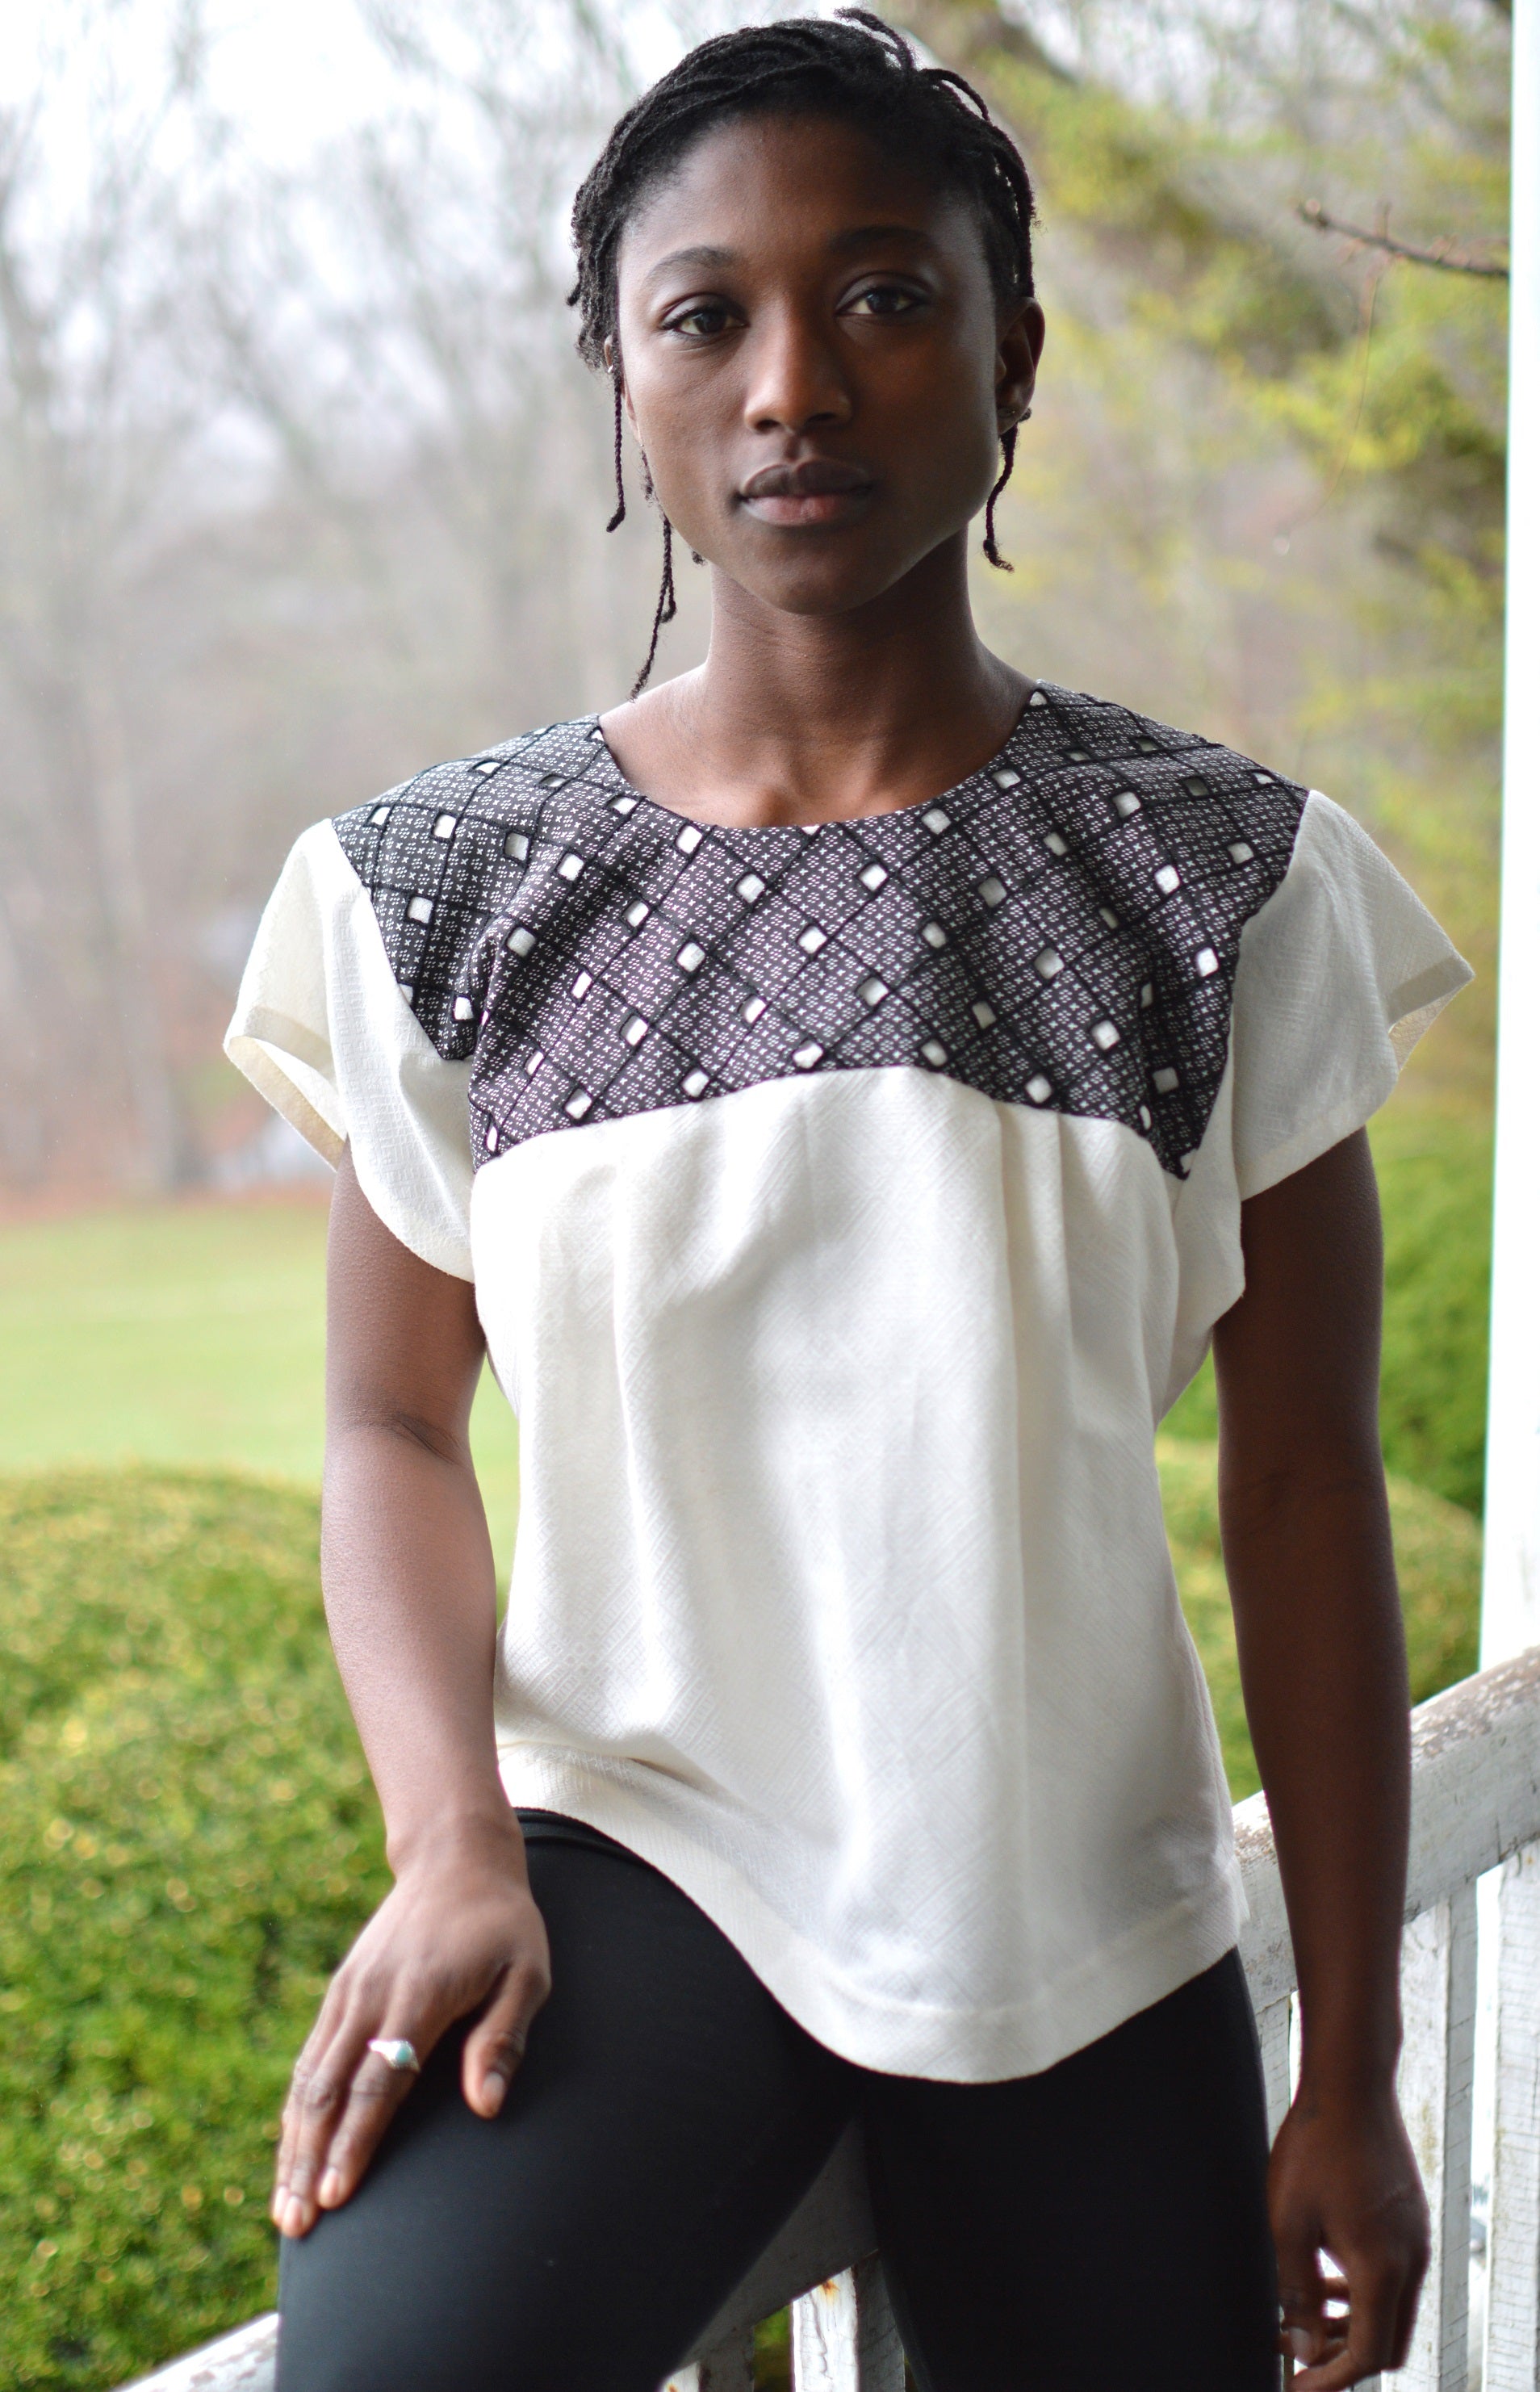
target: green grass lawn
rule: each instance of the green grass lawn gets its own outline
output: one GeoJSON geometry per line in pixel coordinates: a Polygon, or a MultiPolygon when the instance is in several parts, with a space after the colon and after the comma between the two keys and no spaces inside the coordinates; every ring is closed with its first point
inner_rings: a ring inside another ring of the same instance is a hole
{"type": "MultiPolygon", "coordinates": [[[[325,1197],[286,1201],[200,1201],[0,1226],[0,1471],[71,1462],[142,1462],[250,1470],[315,1486],[321,1472],[325,1197]]],[[[506,1583],[517,1511],[517,1427],[489,1372],[478,1394],[472,1432],[500,1574],[506,1583]]]]}

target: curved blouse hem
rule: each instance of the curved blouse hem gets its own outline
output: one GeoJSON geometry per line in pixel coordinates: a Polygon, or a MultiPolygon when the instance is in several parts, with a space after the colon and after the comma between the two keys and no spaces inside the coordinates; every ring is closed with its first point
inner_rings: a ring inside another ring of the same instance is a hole
{"type": "Polygon", "coordinates": [[[975,2011],[887,1998],[858,1989],[839,1967],[770,1907],[727,1859],[678,1829],[626,1781],[626,1763],[513,1746],[499,1752],[499,1768],[511,1803],[565,1814],[606,1835],[654,1867],[697,1904],[798,2024],[839,2057],[879,2073],[960,2083],[997,2082],[1040,2073],[1105,2035],[1212,1965],[1236,1944],[1246,1910],[1237,1865],[1220,1855],[1206,1884],[1091,1954],[1053,1982],[1012,2005],[975,2011]]]}

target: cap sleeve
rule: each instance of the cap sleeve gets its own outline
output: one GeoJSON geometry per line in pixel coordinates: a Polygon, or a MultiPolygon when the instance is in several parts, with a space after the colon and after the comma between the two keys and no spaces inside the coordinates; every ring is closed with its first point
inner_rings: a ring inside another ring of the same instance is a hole
{"type": "Polygon", "coordinates": [[[348,1145],[364,1194],[391,1231],[420,1258],[453,1276],[472,1280],[469,1219],[472,1171],[468,1106],[469,1061],[440,1057],[395,982],[373,908],[330,822],[304,833],[291,852],[261,921],[225,1044],[230,1060],[328,1162],[335,1164],[348,1145]]]}
{"type": "Polygon", "coordinates": [[[1365,1123],[1388,1098],[1413,1046],[1442,1008],[1472,976],[1469,968],[1411,889],[1351,816],[1318,791],[1309,797],[1287,878],[1246,928],[1240,943],[1232,1030],[1234,1163],[1240,1196],[1248,1199],[1296,1172],[1365,1123]]]}

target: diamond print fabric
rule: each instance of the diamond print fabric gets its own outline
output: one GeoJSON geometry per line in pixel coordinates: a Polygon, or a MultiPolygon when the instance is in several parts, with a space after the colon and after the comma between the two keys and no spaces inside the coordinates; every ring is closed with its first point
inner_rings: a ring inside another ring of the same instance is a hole
{"type": "Polygon", "coordinates": [[[910,1066],[943,1073],[999,1101],[1121,1123],[1149,1142],[1165,1169],[1182,1176],[1203,1137],[1225,1066],[1240,932],[1287,874],[1307,793],[1230,751],[1098,700],[1044,685],[995,761],[940,799],[891,814],[812,826],[731,829],[686,822],[629,788],[590,717],[531,734],[470,760],[438,767],[336,822],[340,842],[369,894],[397,983],[442,1057],[470,1058],[472,1143],[483,1163],[528,1138],[820,1072],[910,1066]]]}

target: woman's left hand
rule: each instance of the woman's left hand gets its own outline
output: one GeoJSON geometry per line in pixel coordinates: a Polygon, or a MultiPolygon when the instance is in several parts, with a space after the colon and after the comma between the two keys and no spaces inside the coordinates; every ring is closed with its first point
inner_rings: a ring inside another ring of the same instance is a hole
{"type": "Polygon", "coordinates": [[[1269,2178],[1270,2212],[1279,2273],[1283,2351],[1297,2363],[1289,2392],[1338,2392],[1405,2362],[1430,2251],[1429,2214],[1415,2159],[1393,2093],[1389,2087],[1370,2097],[1324,2099],[1302,2083],[1274,2148],[1269,2178]],[[1322,2262],[1328,2255],[1341,2275],[1329,2275],[1322,2262]]]}

